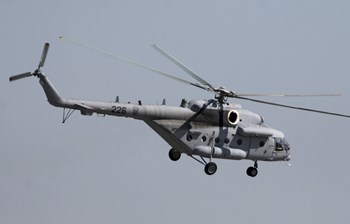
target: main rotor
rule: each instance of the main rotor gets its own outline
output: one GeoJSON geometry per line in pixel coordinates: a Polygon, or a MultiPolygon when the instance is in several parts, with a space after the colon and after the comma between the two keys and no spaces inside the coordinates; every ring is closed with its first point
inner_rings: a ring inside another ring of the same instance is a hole
{"type": "Polygon", "coordinates": [[[199,82],[194,85],[195,86],[200,88],[205,89],[208,91],[215,93],[215,98],[221,103],[225,103],[229,97],[234,97],[237,95],[232,91],[225,89],[227,88],[221,87],[215,87],[193,71],[167,52],[159,47],[159,46],[155,44],[151,45],[151,46],[161,54],[172,62],[188,74],[193,78],[199,82]]]}
{"type": "Polygon", "coordinates": [[[215,94],[215,98],[220,104],[226,103],[229,98],[235,98],[254,102],[264,104],[292,109],[324,114],[335,116],[350,118],[350,115],[336,113],[302,107],[293,106],[255,99],[250,97],[258,97],[262,96],[275,97],[319,97],[340,96],[340,94],[266,94],[244,93],[238,93],[230,90],[223,87],[216,87],[211,84],[205,80],[200,76],[169,53],[164,50],[155,44],[151,45],[154,49],[181,69],[198,82],[191,82],[173,75],[169,74],[147,66],[134,61],[125,57],[120,56],[112,53],[80,42],[66,37],[60,36],[60,40],[65,40],[70,42],[90,49],[124,61],[128,63],[158,74],[177,81],[183,83],[194,86],[201,89],[208,91],[215,94]]]}

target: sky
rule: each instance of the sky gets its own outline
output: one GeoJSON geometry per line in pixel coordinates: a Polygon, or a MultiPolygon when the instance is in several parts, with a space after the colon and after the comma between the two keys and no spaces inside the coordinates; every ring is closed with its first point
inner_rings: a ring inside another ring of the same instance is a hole
{"type": "Polygon", "coordinates": [[[346,114],[350,114],[350,25],[350,1],[301,0],[287,1],[283,0],[177,1],[120,1],[104,0],[98,1],[0,0],[0,75],[0,223],[107,223],[255,223],[259,222],[278,223],[348,223],[350,216],[350,174],[348,166],[350,154],[348,138],[349,119],[286,109],[236,100],[229,100],[263,116],[267,124],[283,132],[292,148],[291,167],[284,162],[259,162],[259,175],[253,179],[244,173],[253,163],[249,161],[214,160],[219,167],[214,176],[206,176],[201,165],[185,155],[175,163],[168,158],[169,145],[145,124],[136,120],[112,117],[82,116],[77,111],[62,125],[62,109],[49,105],[37,79],[32,77],[12,83],[7,82],[9,76],[36,69],[44,43],[51,43],[44,70],[61,95],[68,98],[110,101],[119,96],[121,102],[136,102],[140,99],[145,104],[160,104],[165,97],[168,105],[178,106],[182,99],[211,99],[212,94],[157,75],[94,51],[58,39],[62,35],[90,44],[191,81],[190,77],[149,46],[155,43],[171,53],[213,85],[244,93],[340,93],[342,97],[314,98],[260,98],[265,100],[346,114]]]}

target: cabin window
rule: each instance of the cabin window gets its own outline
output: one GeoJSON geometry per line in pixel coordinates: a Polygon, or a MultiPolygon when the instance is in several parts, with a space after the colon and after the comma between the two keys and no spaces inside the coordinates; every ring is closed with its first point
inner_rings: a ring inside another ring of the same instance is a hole
{"type": "Polygon", "coordinates": [[[186,139],[188,140],[186,141],[191,141],[192,139],[192,135],[188,134],[190,135],[187,135],[186,139]]]}
{"type": "Polygon", "coordinates": [[[229,138],[225,138],[224,141],[225,144],[228,144],[230,142],[229,138]]]}
{"type": "Polygon", "coordinates": [[[242,139],[238,139],[237,142],[238,145],[242,145],[243,142],[242,139]]]}

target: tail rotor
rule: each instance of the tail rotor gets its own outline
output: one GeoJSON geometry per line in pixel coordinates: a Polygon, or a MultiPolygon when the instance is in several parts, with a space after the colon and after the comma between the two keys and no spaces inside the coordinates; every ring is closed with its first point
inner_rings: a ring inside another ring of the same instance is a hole
{"type": "Polygon", "coordinates": [[[33,72],[28,72],[12,76],[9,79],[10,82],[25,78],[32,76],[36,76],[40,73],[40,69],[44,66],[45,62],[49,47],[49,43],[45,43],[43,49],[39,64],[37,69],[33,72]]]}

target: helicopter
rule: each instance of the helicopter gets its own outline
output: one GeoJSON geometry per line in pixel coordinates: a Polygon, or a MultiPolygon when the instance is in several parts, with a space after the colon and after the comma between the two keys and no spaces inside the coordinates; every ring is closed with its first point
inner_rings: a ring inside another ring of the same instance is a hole
{"type": "Polygon", "coordinates": [[[291,157],[291,147],[282,132],[267,125],[261,115],[242,108],[240,104],[229,103],[228,99],[233,98],[292,109],[343,117],[350,118],[350,115],[336,113],[258,100],[250,97],[259,96],[339,96],[335,94],[294,95],[282,94],[242,94],[234,92],[223,87],[215,87],[170,54],[157,45],[152,45],[153,48],[197,81],[193,82],[188,81],[111,53],[61,36],[60,38],[71,42],[112,56],[182,83],[196,87],[214,94],[214,98],[207,100],[182,100],[180,106],[167,106],[165,101],[160,105],[143,105],[141,101],[136,104],[119,102],[119,97],[113,102],[91,101],[61,98],[62,97],[48,78],[42,71],[50,45],[45,43],[37,69],[33,72],[28,72],[9,77],[10,82],[33,76],[37,77],[44,91],[48,101],[52,106],[63,108],[63,123],[76,111],[80,111],[81,115],[90,116],[94,114],[102,116],[106,115],[136,119],[144,122],[171,146],[168,155],[173,162],[180,159],[182,155],[187,155],[204,166],[204,170],[207,175],[213,175],[217,170],[217,165],[212,159],[243,160],[251,160],[254,164],[246,169],[247,176],[254,177],[258,174],[258,161],[289,161],[291,157]]]}

